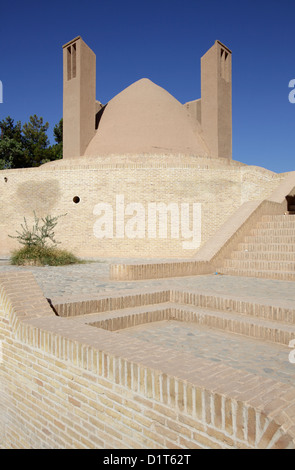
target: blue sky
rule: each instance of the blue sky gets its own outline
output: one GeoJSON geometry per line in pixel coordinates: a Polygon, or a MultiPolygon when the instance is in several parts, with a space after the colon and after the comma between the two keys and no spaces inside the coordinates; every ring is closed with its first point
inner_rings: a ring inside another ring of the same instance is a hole
{"type": "Polygon", "coordinates": [[[27,122],[30,115],[37,114],[50,123],[49,136],[52,140],[52,129],[62,116],[62,45],[80,34],[97,56],[97,99],[104,103],[138,79],[146,77],[163,87],[182,103],[200,98],[200,58],[218,39],[232,50],[233,77],[233,159],[252,165],[261,166],[278,173],[295,170],[295,105],[289,102],[289,81],[295,78],[295,0],[250,0],[246,1],[220,0],[73,0],[29,1],[17,1],[1,3],[0,42],[1,46],[0,76],[3,86],[3,102],[0,106],[0,120],[9,115],[16,121],[27,122]]]}

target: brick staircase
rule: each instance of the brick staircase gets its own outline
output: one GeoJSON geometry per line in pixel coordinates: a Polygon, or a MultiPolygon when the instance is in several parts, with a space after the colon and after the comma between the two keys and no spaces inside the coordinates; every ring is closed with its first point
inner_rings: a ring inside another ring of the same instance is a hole
{"type": "Polygon", "coordinates": [[[238,245],[238,250],[233,252],[230,259],[226,259],[222,267],[218,268],[218,272],[229,275],[276,279],[282,280],[295,281],[295,215],[288,214],[284,215],[263,216],[261,221],[257,224],[256,228],[252,230],[250,235],[245,237],[244,242],[238,245]]]}
{"type": "Polygon", "coordinates": [[[267,305],[225,296],[211,295],[186,291],[160,291],[156,292],[150,292],[143,295],[138,294],[107,298],[90,301],[60,304],[55,304],[54,308],[57,315],[73,319],[81,325],[85,324],[111,331],[115,331],[153,322],[174,320],[182,322],[198,324],[209,328],[236,334],[263,341],[284,345],[288,345],[290,341],[295,338],[295,310],[288,307],[267,305]]]}

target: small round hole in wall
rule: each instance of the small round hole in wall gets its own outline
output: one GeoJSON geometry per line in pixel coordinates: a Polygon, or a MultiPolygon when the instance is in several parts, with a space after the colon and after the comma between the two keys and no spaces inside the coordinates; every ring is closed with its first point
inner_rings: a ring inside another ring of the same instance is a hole
{"type": "Polygon", "coordinates": [[[80,202],[80,198],[77,196],[76,195],[73,199],[73,202],[76,204],[80,202]]]}

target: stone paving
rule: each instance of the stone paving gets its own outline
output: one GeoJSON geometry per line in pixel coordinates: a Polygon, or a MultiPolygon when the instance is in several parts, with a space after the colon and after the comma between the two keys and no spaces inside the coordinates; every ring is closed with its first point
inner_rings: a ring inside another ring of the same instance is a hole
{"type": "Polygon", "coordinates": [[[114,262],[122,262],[126,260],[118,259],[77,265],[57,267],[19,267],[0,264],[0,272],[15,271],[31,271],[35,276],[36,280],[42,289],[45,296],[49,298],[94,295],[109,293],[115,294],[124,290],[137,291],[144,287],[170,289],[184,289],[212,294],[230,296],[234,298],[243,298],[257,303],[295,308],[295,283],[291,281],[282,281],[267,279],[219,275],[210,275],[137,281],[109,281],[109,263],[114,262]]]}
{"type": "MultiPolygon", "coordinates": [[[[109,261],[104,259],[103,262],[93,262],[85,264],[61,267],[16,267],[4,264],[0,266],[0,272],[22,271],[27,270],[33,273],[45,296],[51,299],[60,298],[82,297],[108,293],[116,295],[123,291],[134,292],[139,291],[142,287],[170,289],[181,289],[245,299],[261,304],[282,306],[295,309],[295,282],[219,275],[209,275],[168,279],[136,281],[110,281],[108,277],[109,261]]],[[[195,324],[190,324],[171,321],[165,321],[134,327],[114,333],[129,336],[131,341],[135,337],[145,342],[160,344],[170,348],[188,352],[195,357],[226,364],[232,367],[275,379],[283,383],[295,384],[295,364],[290,363],[288,359],[290,349],[285,346],[264,342],[232,333],[215,330],[195,324]]]]}

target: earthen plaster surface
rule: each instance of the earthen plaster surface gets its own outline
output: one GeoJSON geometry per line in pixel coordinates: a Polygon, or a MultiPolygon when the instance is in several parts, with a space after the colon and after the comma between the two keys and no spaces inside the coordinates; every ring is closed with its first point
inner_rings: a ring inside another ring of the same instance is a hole
{"type": "Polygon", "coordinates": [[[146,153],[148,158],[148,154],[159,153],[193,154],[197,155],[208,156],[209,151],[201,135],[201,129],[197,122],[191,122],[190,115],[182,105],[165,90],[147,79],[141,79],[128,87],[111,100],[106,106],[97,132],[85,151],[85,156],[92,156],[110,154],[146,153]]]}

